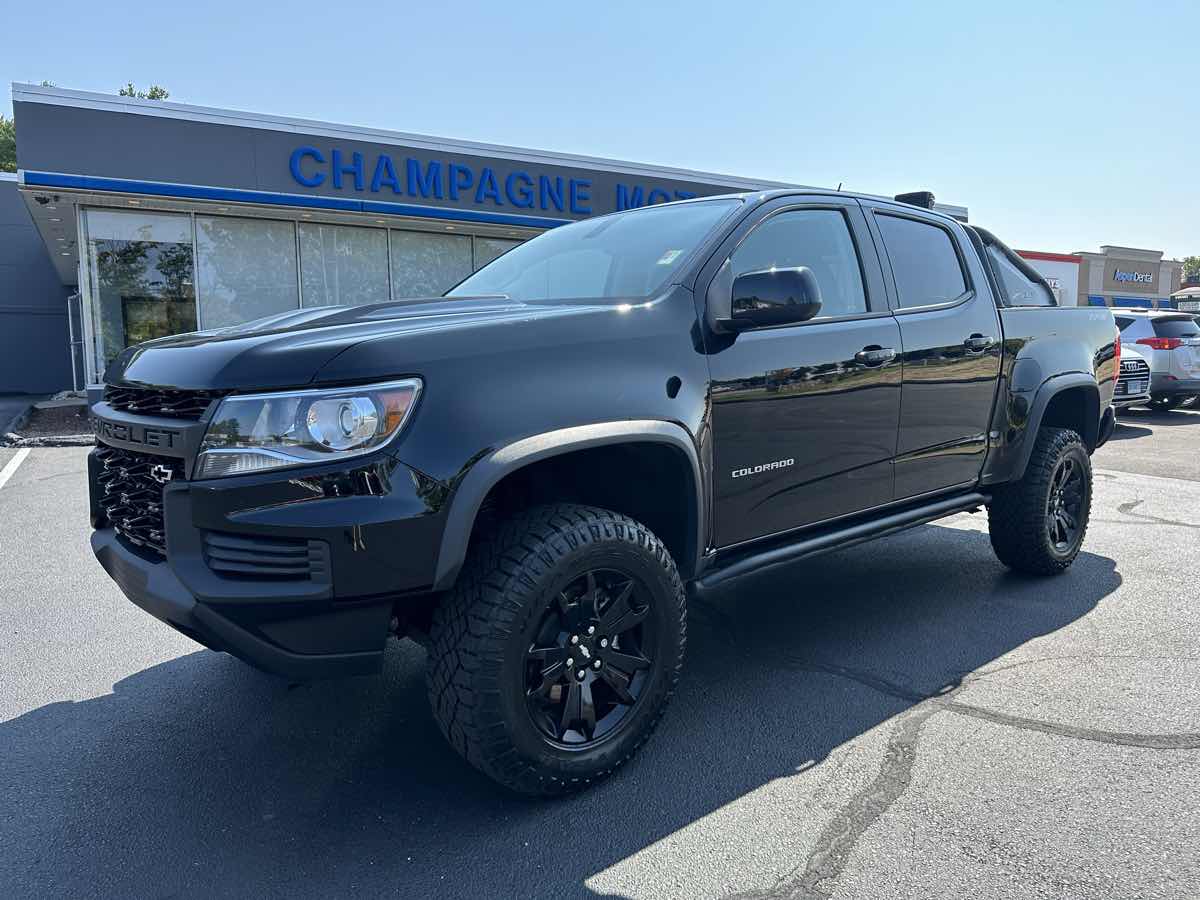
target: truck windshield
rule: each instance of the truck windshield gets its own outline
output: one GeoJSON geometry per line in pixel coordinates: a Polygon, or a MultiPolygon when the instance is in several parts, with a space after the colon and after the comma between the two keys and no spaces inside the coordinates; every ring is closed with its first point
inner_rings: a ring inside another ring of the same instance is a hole
{"type": "Polygon", "coordinates": [[[665,285],[687,258],[722,219],[742,203],[738,199],[723,199],[644,208],[557,227],[509,251],[447,292],[446,297],[503,294],[518,300],[636,298],[649,296],[665,285]]]}

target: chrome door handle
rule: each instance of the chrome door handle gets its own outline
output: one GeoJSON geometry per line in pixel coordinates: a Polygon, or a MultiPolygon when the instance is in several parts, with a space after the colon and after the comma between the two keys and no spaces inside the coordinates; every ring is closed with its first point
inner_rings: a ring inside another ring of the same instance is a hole
{"type": "Polygon", "coordinates": [[[860,363],[867,366],[880,366],[892,360],[896,357],[896,351],[892,348],[885,348],[877,346],[868,346],[855,354],[855,360],[860,363]]]}
{"type": "Polygon", "coordinates": [[[995,343],[995,338],[976,333],[965,339],[963,343],[967,350],[973,352],[982,352],[992,347],[995,343]]]}

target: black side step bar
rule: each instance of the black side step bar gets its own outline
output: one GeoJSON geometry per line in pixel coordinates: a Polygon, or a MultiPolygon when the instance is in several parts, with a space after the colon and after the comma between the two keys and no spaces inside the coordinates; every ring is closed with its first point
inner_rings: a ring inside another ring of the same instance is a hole
{"type": "Polygon", "coordinates": [[[761,573],[809,557],[853,546],[867,541],[897,533],[960,512],[976,509],[987,503],[989,498],[981,493],[974,492],[953,496],[923,505],[906,509],[875,519],[824,532],[781,546],[777,546],[736,558],[725,565],[715,569],[691,584],[692,591],[702,594],[746,575],[761,573]]]}

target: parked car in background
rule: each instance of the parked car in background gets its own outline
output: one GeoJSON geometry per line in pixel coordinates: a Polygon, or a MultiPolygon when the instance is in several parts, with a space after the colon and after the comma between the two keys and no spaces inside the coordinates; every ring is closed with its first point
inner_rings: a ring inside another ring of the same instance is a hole
{"type": "Polygon", "coordinates": [[[1114,316],[1121,333],[1123,346],[1132,348],[1147,358],[1151,369],[1150,406],[1155,409],[1171,409],[1200,395],[1200,324],[1193,313],[1159,310],[1114,309],[1114,316]]]}
{"type": "Polygon", "coordinates": [[[1120,359],[1119,377],[1115,387],[1112,405],[1118,410],[1134,406],[1149,406],[1151,402],[1151,366],[1144,355],[1126,344],[1123,344],[1120,359]]]}

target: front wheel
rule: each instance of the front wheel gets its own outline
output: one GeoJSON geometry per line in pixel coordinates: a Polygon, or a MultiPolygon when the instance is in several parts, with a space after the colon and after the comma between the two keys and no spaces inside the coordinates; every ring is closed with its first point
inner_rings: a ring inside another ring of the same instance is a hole
{"type": "Polygon", "coordinates": [[[454,591],[435,611],[427,682],[434,715],[447,739],[467,761],[501,784],[524,794],[566,794],[602,779],[629,758],[654,729],[677,683],[685,645],[685,595],[675,564],[663,544],[646,526],[615,512],[572,504],[556,504],[523,512],[502,523],[474,546],[454,591]]]}
{"type": "Polygon", "coordinates": [[[1092,471],[1090,458],[1080,436],[1074,430],[1045,427],[1040,429],[1031,458],[1022,480],[997,487],[989,507],[989,527],[992,546],[1000,561],[1017,571],[1043,575],[1058,574],[1070,566],[1080,551],[1089,521],[1092,490],[1092,471]]]}

